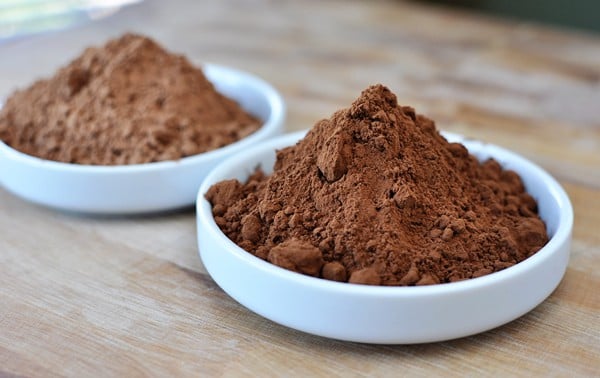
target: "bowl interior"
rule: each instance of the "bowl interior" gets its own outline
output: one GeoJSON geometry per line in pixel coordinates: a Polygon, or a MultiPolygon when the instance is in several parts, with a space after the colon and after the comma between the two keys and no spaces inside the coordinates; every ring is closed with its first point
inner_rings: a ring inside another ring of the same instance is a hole
{"type": "MultiPolygon", "coordinates": [[[[469,139],[457,134],[448,132],[441,133],[450,142],[461,142],[480,162],[494,157],[505,169],[514,170],[519,174],[528,192],[536,199],[540,216],[546,225],[548,234],[550,238],[554,236],[562,224],[572,222],[572,210],[570,202],[565,192],[551,176],[539,167],[522,157],[501,147],[478,141],[469,139]]],[[[210,205],[203,196],[210,186],[222,180],[234,178],[242,182],[246,180],[256,167],[260,166],[266,174],[271,174],[276,158],[275,151],[288,145],[292,145],[304,136],[307,131],[301,131],[290,134],[269,142],[264,143],[252,150],[246,151],[243,156],[233,157],[218,168],[212,171],[203,184],[197,200],[203,211],[210,210],[210,205]]]]}

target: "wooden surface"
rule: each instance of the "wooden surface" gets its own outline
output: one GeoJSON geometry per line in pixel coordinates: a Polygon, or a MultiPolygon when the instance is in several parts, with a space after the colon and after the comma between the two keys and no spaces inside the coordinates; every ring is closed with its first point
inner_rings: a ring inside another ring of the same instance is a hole
{"type": "Polygon", "coordinates": [[[565,278],[550,298],[524,317],[488,333],[444,343],[407,346],[377,346],[334,341],[297,332],[261,318],[236,303],[214,284],[197,257],[194,211],[148,216],[112,218],[70,215],[29,204],[0,190],[0,375],[35,376],[136,376],[141,375],[254,376],[315,375],[326,376],[457,375],[506,374],[526,376],[600,376],[600,37],[520,23],[512,23],[415,3],[334,1],[240,1],[151,1],[126,9],[112,17],[69,31],[0,44],[0,98],[65,64],[87,45],[98,44],[127,30],[149,34],[174,51],[182,52],[197,62],[210,61],[248,70],[274,83],[289,104],[287,130],[303,129],[351,102],[367,84],[382,82],[398,94],[400,101],[437,120],[439,127],[508,147],[532,159],[553,174],[565,187],[576,209],[572,256],[565,278]]]}

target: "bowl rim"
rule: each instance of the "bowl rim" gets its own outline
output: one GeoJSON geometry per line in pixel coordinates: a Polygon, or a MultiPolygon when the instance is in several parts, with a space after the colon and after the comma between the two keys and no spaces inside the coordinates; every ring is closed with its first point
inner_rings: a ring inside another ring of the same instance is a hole
{"type": "Polygon", "coordinates": [[[118,165],[97,165],[69,163],[45,159],[27,154],[9,146],[0,139],[0,155],[23,164],[41,167],[45,169],[76,173],[115,174],[126,174],[159,170],[165,170],[179,166],[201,164],[220,158],[254,143],[278,128],[283,123],[286,109],[283,98],[273,86],[259,77],[247,72],[218,64],[205,62],[200,65],[207,78],[214,84],[210,77],[215,74],[242,81],[250,84],[263,94],[269,106],[270,112],[269,116],[256,131],[232,143],[216,149],[175,160],[169,160],[145,163],[118,165]]]}
{"type": "Polygon", "coordinates": [[[533,255],[522,261],[503,270],[479,277],[456,282],[421,286],[375,286],[333,281],[305,275],[282,268],[259,258],[241,248],[226,236],[215,223],[210,203],[203,196],[213,184],[222,180],[235,168],[252,157],[293,145],[309,131],[304,130],[269,139],[247,149],[243,154],[234,154],[213,168],[205,178],[199,189],[196,204],[198,229],[213,234],[226,250],[236,258],[265,274],[323,291],[338,294],[386,298],[397,298],[426,297],[453,294],[468,291],[485,289],[530,270],[543,263],[563,245],[570,237],[573,225],[573,209],[567,194],[558,182],[541,167],[516,153],[496,145],[468,138],[456,133],[441,131],[442,136],[463,143],[480,144],[482,148],[489,148],[508,157],[510,161],[522,166],[527,166],[527,170],[533,172],[535,176],[545,183],[558,205],[560,216],[557,228],[546,244],[533,255]]]}

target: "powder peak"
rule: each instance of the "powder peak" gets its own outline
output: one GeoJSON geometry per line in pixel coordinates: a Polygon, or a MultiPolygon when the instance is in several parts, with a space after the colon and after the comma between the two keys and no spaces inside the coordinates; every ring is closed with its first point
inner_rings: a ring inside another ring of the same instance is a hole
{"type": "Polygon", "coordinates": [[[398,107],[397,98],[388,88],[380,84],[375,84],[362,91],[361,95],[354,101],[349,109],[349,113],[352,118],[359,118],[376,119],[381,118],[382,114],[392,111],[398,107]]]}

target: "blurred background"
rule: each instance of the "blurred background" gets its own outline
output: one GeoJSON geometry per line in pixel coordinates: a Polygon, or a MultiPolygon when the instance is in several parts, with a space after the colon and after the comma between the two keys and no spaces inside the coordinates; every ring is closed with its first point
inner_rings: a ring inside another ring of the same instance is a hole
{"type": "Polygon", "coordinates": [[[487,0],[430,0],[431,3],[436,3],[465,8],[480,12],[521,20],[530,20],[557,26],[593,31],[597,32],[600,31],[600,1],[594,0],[487,0]]]}
{"type": "MultiPolygon", "coordinates": [[[[46,31],[59,30],[113,14],[123,7],[143,0],[0,0],[0,42],[32,34],[36,34],[46,31]]],[[[543,1],[533,0],[425,0],[424,2],[469,10],[519,20],[528,20],[551,25],[596,32],[600,32],[600,1],[590,0],[547,0],[543,1]]]]}

